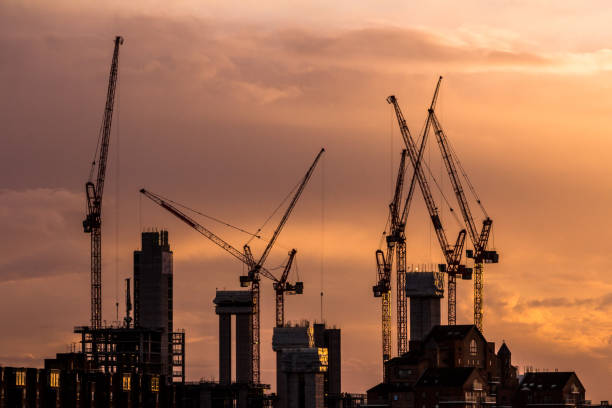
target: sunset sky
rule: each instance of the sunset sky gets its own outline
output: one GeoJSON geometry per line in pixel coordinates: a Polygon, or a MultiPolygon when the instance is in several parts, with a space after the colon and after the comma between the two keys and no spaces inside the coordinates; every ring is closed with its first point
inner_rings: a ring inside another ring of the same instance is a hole
{"type": "MultiPolygon", "coordinates": [[[[417,2],[295,1],[110,1],[102,2],[5,0],[0,3],[0,248],[0,365],[38,366],[76,341],[72,328],[89,322],[89,237],[81,231],[85,210],[84,191],[102,117],[114,36],[122,34],[118,89],[103,208],[103,317],[114,321],[116,298],[123,314],[123,279],[132,276],[132,252],[140,246],[140,230],[168,228],[174,257],[175,327],[187,330],[187,379],[218,377],[217,321],[212,304],[216,288],[236,289],[243,267],[226,253],[137,193],[143,187],[249,230],[257,230],[301,178],[321,147],[327,151],[266,264],[270,269],[283,263],[290,248],[298,248],[298,271],[306,293],[286,300],[287,320],[320,319],[319,292],[324,290],[324,320],[342,329],[343,391],[364,392],[381,381],[380,300],[371,295],[375,277],[374,251],[380,246],[402,142],[387,95],[396,94],[413,134],[419,134],[438,75],[444,75],[437,113],[494,223],[492,243],[500,254],[500,264],[486,266],[484,334],[489,341],[508,343],[515,366],[576,371],[592,401],[612,398],[612,281],[611,274],[612,140],[612,5],[607,1],[439,1],[417,2]]],[[[406,232],[409,264],[438,264],[442,259],[420,192],[416,193],[406,232]]],[[[275,307],[271,282],[262,282],[262,381],[275,385],[274,358],[271,341],[275,307]]],[[[425,155],[446,196],[456,205],[434,138],[425,155]]],[[[458,324],[472,323],[472,281],[458,281],[458,324]]],[[[239,248],[249,237],[202,219],[205,224],[239,248]]],[[[437,190],[433,190],[451,241],[459,229],[437,190]]],[[[278,215],[263,230],[270,237],[278,215]]],[[[473,207],[478,226],[483,215],[473,207]]],[[[253,242],[256,255],[265,244],[253,242]]]]}

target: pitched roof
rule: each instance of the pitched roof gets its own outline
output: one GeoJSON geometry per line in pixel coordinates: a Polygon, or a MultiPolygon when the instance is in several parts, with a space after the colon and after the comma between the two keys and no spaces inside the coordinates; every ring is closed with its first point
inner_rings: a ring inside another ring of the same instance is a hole
{"type": "Polygon", "coordinates": [[[560,389],[566,386],[571,377],[576,374],[573,372],[527,372],[524,376],[520,384],[520,389],[539,390],[551,390],[560,389]]]}
{"type": "Polygon", "coordinates": [[[503,342],[499,349],[497,353],[499,355],[510,355],[511,353],[505,342],[503,342]]]}
{"type": "Polygon", "coordinates": [[[413,387],[402,383],[379,383],[379,384],[367,390],[367,392],[381,394],[386,394],[390,392],[408,392],[413,391],[413,387]]]}
{"type": "Polygon", "coordinates": [[[443,368],[430,368],[426,370],[416,383],[415,387],[434,387],[438,386],[447,387],[458,387],[463,386],[476,368],[474,367],[447,367],[443,368]]]}
{"type": "Polygon", "coordinates": [[[389,360],[384,364],[418,364],[421,360],[423,356],[421,352],[413,350],[405,353],[400,356],[393,358],[389,360]]]}
{"type": "Polygon", "coordinates": [[[472,329],[475,329],[478,334],[485,340],[481,333],[476,327],[475,325],[438,325],[433,327],[429,334],[426,336],[425,341],[426,342],[430,339],[434,339],[435,341],[439,341],[451,339],[462,339],[466,337],[472,329]]]}

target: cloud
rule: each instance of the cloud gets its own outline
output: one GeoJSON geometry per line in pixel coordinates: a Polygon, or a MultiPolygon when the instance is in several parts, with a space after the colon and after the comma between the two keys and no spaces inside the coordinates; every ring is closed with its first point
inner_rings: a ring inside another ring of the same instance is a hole
{"type": "Polygon", "coordinates": [[[0,237],[0,244],[4,249],[4,255],[0,262],[0,282],[38,278],[44,278],[56,275],[76,273],[87,269],[86,264],[75,263],[73,257],[75,253],[84,252],[88,246],[83,234],[79,234],[81,227],[77,220],[81,217],[84,210],[83,196],[61,189],[51,189],[42,188],[21,191],[9,190],[0,190],[0,223],[3,227],[3,233],[0,237]]]}
{"type": "MultiPolygon", "coordinates": [[[[127,39],[121,51],[119,95],[111,143],[105,200],[104,259],[112,262],[112,245],[117,245],[119,257],[116,275],[131,275],[131,255],[143,226],[168,227],[175,256],[176,325],[200,342],[188,360],[188,377],[216,375],[215,316],[210,303],[216,287],[234,288],[241,266],[167,213],[139,197],[137,190],[143,186],[237,225],[255,231],[295,184],[322,145],[328,150],[272,254],[269,265],[277,265],[286,258],[286,248],[297,247],[299,270],[307,288],[304,295],[287,299],[289,319],[319,318],[320,285],[323,280],[325,319],[342,327],[346,391],[363,391],[380,380],[380,303],[370,295],[375,276],[374,256],[383,228],[401,143],[386,97],[396,92],[411,128],[420,125],[438,73],[447,77],[438,105],[442,122],[495,222],[495,243],[502,257],[499,265],[487,265],[485,289],[485,332],[489,340],[507,340],[517,360],[542,366],[558,360],[581,373],[609,361],[611,284],[607,283],[612,224],[606,215],[612,196],[600,183],[612,177],[608,160],[611,101],[606,85],[609,51],[599,48],[583,51],[537,47],[512,31],[488,27],[444,28],[372,24],[321,29],[299,25],[268,25],[136,10],[121,12],[76,7],[59,11],[4,2],[0,6],[0,80],[7,97],[0,100],[3,146],[0,152],[0,222],[7,229],[0,241],[7,255],[0,261],[0,288],[6,311],[19,304],[19,315],[5,313],[0,320],[12,325],[0,348],[20,357],[35,349],[53,355],[53,346],[41,347],[39,337],[61,344],[68,341],[73,324],[87,321],[89,265],[88,237],[81,230],[84,208],[82,188],[93,153],[105,95],[113,36],[119,32],[127,39]],[[53,307],[54,329],[23,300],[34,297],[39,307],[53,307]]],[[[441,256],[418,192],[409,218],[408,263],[438,263],[441,256]]],[[[459,323],[472,322],[472,282],[459,282],[459,323]]],[[[104,268],[104,315],[114,317],[113,274],[104,268]]],[[[272,297],[266,285],[264,329],[273,325],[272,297]]],[[[261,355],[265,370],[273,369],[273,353],[267,345],[261,355]]],[[[430,168],[444,173],[433,141],[430,168]]],[[[447,213],[443,217],[449,238],[457,227],[447,213]]],[[[240,248],[245,236],[219,234],[240,248]]],[[[591,380],[604,391],[603,377],[591,380]]]]}

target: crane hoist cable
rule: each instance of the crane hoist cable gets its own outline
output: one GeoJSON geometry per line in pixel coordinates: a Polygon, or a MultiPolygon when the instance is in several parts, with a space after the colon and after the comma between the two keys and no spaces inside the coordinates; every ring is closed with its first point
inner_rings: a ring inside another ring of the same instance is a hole
{"type": "MultiPolygon", "coordinates": [[[[267,224],[274,216],[287,201],[293,194],[300,185],[299,181],[284,198],[268,217],[261,226],[257,229],[256,234],[259,234],[267,224]]],[[[248,245],[252,240],[252,237],[246,244],[248,245]]]]}
{"type": "Polygon", "coordinates": [[[217,218],[210,216],[192,208],[163,196],[158,194],[155,194],[159,197],[165,201],[173,204],[178,207],[180,207],[187,210],[204,217],[223,225],[234,229],[251,236],[253,238],[262,239],[262,237],[256,234],[250,232],[239,227],[235,226],[217,218]]]}

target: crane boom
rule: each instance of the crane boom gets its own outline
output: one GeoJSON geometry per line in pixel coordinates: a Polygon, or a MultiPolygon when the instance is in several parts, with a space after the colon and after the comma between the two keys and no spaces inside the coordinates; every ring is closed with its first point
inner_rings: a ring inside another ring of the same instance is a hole
{"type": "Polygon", "coordinates": [[[97,159],[97,176],[94,183],[93,178],[96,168],[96,158],[92,163],[89,179],[85,186],[87,210],[86,218],[83,222],[84,233],[91,233],[91,329],[99,329],[102,323],[101,250],[101,210],[108,153],[118,73],[118,67],[119,47],[124,41],[121,36],[116,36],[114,42],[114,48],[109,77],[106,101],[99,138],[99,143],[96,153],[100,153],[97,159]]]}
{"type": "MultiPolygon", "coordinates": [[[[139,191],[148,198],[178,218],[191,227],[236,258],[248,266],[252,265],[252,256],[249,258],[250,248],[245,248],[245,253],[241,252],[208,229],[200,224],[177,208],[156,194],[149,191],[143,188],[139,191]]],[[[279,281],[273,274],[264,268],[261,268],[260,272],[267,278],[275,282],[279,281]]]]}
{"type": "Polygon", "coordinates": [[[295,206],[311,176],[320,158],[325,151],[323,147],[318,154],[302,180],[287,209],[268,244],[257,263],[256,267],[263,265],[276,240],[295,206]]]}

